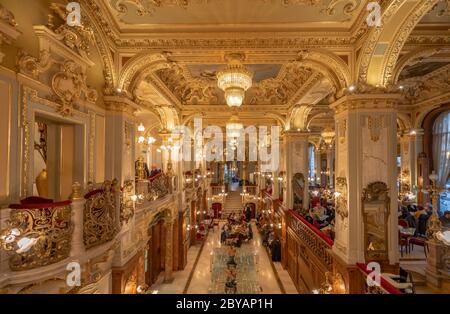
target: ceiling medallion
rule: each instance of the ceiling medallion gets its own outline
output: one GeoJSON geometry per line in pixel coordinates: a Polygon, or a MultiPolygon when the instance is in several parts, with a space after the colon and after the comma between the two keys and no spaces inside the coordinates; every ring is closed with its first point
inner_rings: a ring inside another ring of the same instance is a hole
{"type": "Polygon", "coordinates": [[[240,107],[242,104],[245,97],[245,93],[252,85],[252,73],[246,68],[242,65],[243,55],[241,54],[231,54],[226,57],[228,61],[228,66],[217,73],[218,87],[224,91],[227,104],[230,107],[240,107]]]}

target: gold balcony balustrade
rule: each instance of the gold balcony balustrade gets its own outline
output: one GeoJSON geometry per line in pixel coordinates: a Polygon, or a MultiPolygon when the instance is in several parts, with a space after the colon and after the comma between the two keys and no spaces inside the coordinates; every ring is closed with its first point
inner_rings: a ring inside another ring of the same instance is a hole
{"type": "Polygon", "coordinates": [[[83,222],[83,237],[85,248],[88,249],[110,241],[114,238],[119,229],[116,214],[116,196],[119,191],[116,180],[112,181],[107,180],[103,184],[101,188],[92,190],[85,195],[86,202],[84,207],[83,222]]]}
{"type": "Polygon", "coordinates": [[[136,181],[136,195],[137,205],[141,205],[145,202],[155,201],[159,199],[164,197],[170,193],[170,177],[163,173],[164,172],[160,172],[155,175],[145,180],[140,180],[136,181]]]}
{"type": "Polygon", "coordinates": [[[21,201],[21,204],[13,204],[9,206],[11,208],[10,217],[7,223],[8,227],[0,233],[0,248],[12,253],[9,259],[9,266],[11,270],[16,271],[28,270],[56,263],[69,257],[71,246],[71,240],[73,228],[73,224],[71,221],[71,201],[55,202],[51,200],[37,197],[30,197],[21,201]]]}

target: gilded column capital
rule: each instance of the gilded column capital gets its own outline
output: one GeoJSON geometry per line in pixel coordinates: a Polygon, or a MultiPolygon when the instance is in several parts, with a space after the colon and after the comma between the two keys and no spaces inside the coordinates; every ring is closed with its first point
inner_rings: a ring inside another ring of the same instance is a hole
{"type": "Polygon", "coordinates": [[[366,93],[364,94],[352,94],[346,95],[342,97],[335,102],[330,104],[330,108],[335,111],[335,114],[339,114],[343,112],[354,111],[397,111],[398,103],[403,97],[403,95],[398,93],[366,93]]]}
{"type": "Polygon", "coordinates": [[[139,110],[139,106],[134,102],[127,97],[125,96],[105,96],[104,99],[104,104],[106,111],[113,113],[120,114],[124,114],[133,117],[135,113],[139,110]]]}
{"type": "Polygon", "coordinates": [[[309,140],[309,138],[312,134],[313,133],[303,130],[305,131],[301,131],[289,130],[290,131],[286,131],[284,135],[286,140],[288,141],[291,140],[309,140]]]}

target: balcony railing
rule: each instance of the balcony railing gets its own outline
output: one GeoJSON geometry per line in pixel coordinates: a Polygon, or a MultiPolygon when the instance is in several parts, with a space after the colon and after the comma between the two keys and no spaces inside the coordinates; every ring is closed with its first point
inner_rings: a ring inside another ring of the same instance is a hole
{"type": "Polygon", "coordinates": [[[30,197],[21,201],[21,204],[13,204],[9,206],[11,209],[8,226],[0,235],[0,247],[12,253],[9,259],[9,266],[11,270],[16,271],[32,269],[56,263],[69,257],[71,246],[71,240],[73,229],[73,225],[71,219],[71,201],[55,202],[52,200],[35,197],[30,197]]]}
{"type": "Polygon", "coordinates": [[[146,180],[138,180],[136,183],[136,194],[142,198],[142,201],[154,201],[165,196],[169,194],[170,190],[169,189],[169,177],[163,173],[158,173],[158,174],[146,180]]]}
{"type": "MultiPolygon", "coordinates": [[[[366,292],[373,294],[402,294],[402,292],[396,288],[382,277],[381,275],[380,278],[380,283],[379,285],[375,285],[367,286],[368,291],[366,292]]],[[[367,269],[367,265],[363,263],[357,263],[357,266],[363,275],[363,276],[366,280],[366,283],[369,275],[372,271],[367,269]]]]}
{"type": "Polygon", "coordinates": [[[326,265],[328,269],[332,268],[333,261],[333,257],[331,251],[334,242],[318,229],[303,218],[303,217],[292,210],[290,210],[291,220],[291,227],[296,233],[300,240],[306,244],[309,248],[316,256],[320,260],[326,265]]]}

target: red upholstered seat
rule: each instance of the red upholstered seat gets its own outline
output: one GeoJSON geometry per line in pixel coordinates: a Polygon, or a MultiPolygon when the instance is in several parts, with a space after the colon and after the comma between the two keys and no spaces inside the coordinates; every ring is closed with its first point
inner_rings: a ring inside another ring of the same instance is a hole
{"type": "Polygon", "coordinates": [[[426,239],[422,238],[415,237],[411,237],[406,241],[408,241],[408,245],[410,249],[410,251],[414,249],[414,245],[422,246],[424,249],[425,256],[427,257],[427,250],[426,239]]]}
{"type": "Polygon", "coordinates": [[[398,225],[403,227],[404,228],[409,228],[409,226],[408,222],[404,219],[398,219],[398,225]]]}

